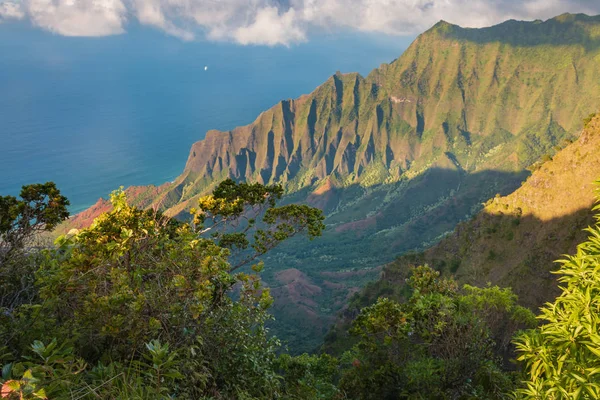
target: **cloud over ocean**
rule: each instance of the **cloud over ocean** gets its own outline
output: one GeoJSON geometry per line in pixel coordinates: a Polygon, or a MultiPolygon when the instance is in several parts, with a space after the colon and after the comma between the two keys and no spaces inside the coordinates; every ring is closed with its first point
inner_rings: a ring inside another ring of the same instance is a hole
{"type": "Polygon", "coordinates": [[[20,0],[0,0],[0,22],[15,19],[21,20],[26,19],[39,28],[64,36],[103,36],[123,34],[127,32],[128,24],[134,21],[160,30],[186,41],[196,40],[227,41],[247,45],[289,45],[305,41],[313,33],[352,30],[398,35],[415,35],[442,19],[466,27],[488,26],[509,19],[525,19],[548,18],[567,11],[594,14],[600,13],[600,2],[596,0],[20,0]]]}

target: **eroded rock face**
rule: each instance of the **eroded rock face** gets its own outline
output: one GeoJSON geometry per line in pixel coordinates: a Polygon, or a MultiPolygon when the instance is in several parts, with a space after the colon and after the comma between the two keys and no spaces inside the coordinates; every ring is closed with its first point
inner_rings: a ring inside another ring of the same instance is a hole
{"type": "Polygon", "coordinates": [[[512,170],[522,168],[536,160],[564,137],[575,134],[585,116],[600,104],[597,75],[600,68],[593,58],[598,52],[598,43],[591,38],[600,21],[597,17],[575,16],[565,21],[559,18],[540,23],[509,21],[494,27],[482,29],[465,29],[445,23],[438,24],[418,38],[400,58],[375,70],[365,78],[357,74],[336,74],[312,93],[294,100],[287,100],[264,112],[252,124],[226,132],[210,131],[204,140],[193,145],[184,173],[180,179],[186,186],[182,193],[183,200],[226,176],[265,183],[284,183],[291,192],[306,187],[317,187],[328,177],[337,186],[359,183],[366,185],[384,183],[417,174],[448,156],[457,167],[470,171],[499,168],[512,170]],[[566,46],[558,33],[575,39],[566,46]]]}

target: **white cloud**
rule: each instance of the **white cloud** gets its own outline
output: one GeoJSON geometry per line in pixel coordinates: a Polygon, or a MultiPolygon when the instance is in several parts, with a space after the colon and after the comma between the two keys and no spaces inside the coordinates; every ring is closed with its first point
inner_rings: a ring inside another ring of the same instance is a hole
{"type": "Polygon", "coordinates": [[[590,14],[600,13],[600,1],[596,0],[23,0],[19,3],[0,0],[0,19],[28,17],[35,25],[59,34],[77,36],[97,36],[124,33],[128,21],[137,20],[142,24],[154,27],[184,40],[199,38],[234,41],[241,44],[288,45],[306,40],[309,33],[324,30],[350,29],[369,32],[379,32],[398,35],[419,33],[441,19],[464,26],[475,27],[487,26],[509,19],[546,19],[564,12],[584,12],[590,14]]]}
{"type": "Polygon", "coordinates": [[[66,36],[103,36],[119,34],[123,33],[127,9],[124,3],[120,0],[24,0],[25,9],[33,24],[52,32],[66,36]]]}
{"type": "Polygon", "coordinates": [[[253,22],[246,26],[242,26],[234,30],[231,35],[238,43],[243,44],[282,45],[306,40],[305,32],[298,24],[295,10],[291,8],[280,16],[276,7],[267,7],[258,11],[253,22]]]}
{"type": "Polygon", "coordinates": [[[0,21],[5,20],[14,19],[19,20],[24,18],[25,14],[20,3],[9,2],[0,3],[0,21]]]}

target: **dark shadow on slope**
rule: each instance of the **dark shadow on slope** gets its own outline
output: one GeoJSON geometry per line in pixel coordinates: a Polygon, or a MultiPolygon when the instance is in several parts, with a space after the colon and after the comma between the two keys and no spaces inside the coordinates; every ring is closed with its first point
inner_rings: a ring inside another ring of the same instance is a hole
{"type": "Polygon", "coordinates": [[[491,27],[478,29],[460,27],[442,21],[434,26],[431,31],[436,32],[448,38],[453,38],[459,40],[466,40],[478,43],[493,43],[497,42],[509,44],[513,46],[527,47],[545,45],[561,46],[566,45],[582,45],[588,52],[600,48],[600,38],[591,34],[592,28],[586,29],[586,26],[600,25],[600,16],[590,16],[583,14],[564,14],[546,21],[522,21],[510,20],[491,27]]]}
{"type": "Polygon", "coordinates": [[[468,218],[482,207],[482,203],[497,194],[506,195],[519,187],[529,174],[526,170],[518,173],[488,170],[469,174],[457,169],[432,168],[412,180],[363,188],[356,184],[343,188],[335,188],[323,193],[309,195],[307,189],[285,199],[286,202],[303,202],[309,197],[309,203],[320,205],[328,217],[325,221],[328,227],[323,237],[311,242],[298,238],[278,249],[279,256],[288,256],[302,260],[311,259],[312,254],[325,255],[336,260],[327,262],[327,270],[371,267],[390,261],[403,252],[423,248],[445,233],[451,232],[458,223],[468,218]],[[357,262],[355,258],[364,258],[369,254],[372,260],[368,262],[357,262]]]}
{"type": "Polygon", "coordinates": [[[322,207],[329,216],[326,220],[328,228],[322,237],[310,242],[305,238],[294,238],[266,256],[264,278],[269,285],[278,286],[275,274],[283,270],[298,269],[321,291],[302,293],[303,286],[296,287],[301,291],[275,302],[273,311],[276,318],[274,333],[288,343],[293,352],[312,351],[319,345],[333,316],[346,305],[351,295],[377,276],[377,267],[408,251],[429,247],[453,230],[458,223],[468,218],[481,208],[483,203],[496,194],[505,195],[515,190],[529,174],[525,171],[518,173],[495,171],[485,171],[469,174],[457,169],[433,168],[412,180],[366,188],[355,185],[344,188],[333,188],[318,195],[312,194],[305,190],[285,199],[286,202],[302,202],[309,198],[309,203],[322,207]],[[298,307],[290,306],[297,303],[298,307]]]}
{"type": "Polygon", "coordinates": [[[535,311],[545,303],[554,299],[559,293],[556,276],[550,272],[559,269],[555,262],[565,254],[573,254],[578,244],[586,240],[588,234],[584,229],[594,223],[594,213],[589,209],[582,209],[574,213],[546,221],[530,216],[520,217],[517,210],[509,210],[503,215],[480,213],[469,221],[459,224],[453,233],[438,244],[423,252],[412,252],[404,255],[384,267],[378,280],[367,284],[361,292],[353,296],[347,308],[340,314],[336,324],[325,338],[324,351],[338,355],[351,346],[352,340],[347,333],[352,321],[363,307],[373,304],[380,296],[402,301],[410,294],[404,280],[409,276],[410,267],[427,264],[446,275],[454,275],[459,282],[483,287],[489,283],[503,287],[511,287],[519,297],[519,303],[535,311]]]}

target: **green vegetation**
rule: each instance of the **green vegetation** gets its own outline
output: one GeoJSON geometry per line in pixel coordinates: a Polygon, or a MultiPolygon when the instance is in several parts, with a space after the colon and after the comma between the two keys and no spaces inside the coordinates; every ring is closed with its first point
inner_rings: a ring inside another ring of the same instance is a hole
{"type": "Polygon", "coordinates": [[[596,328],[581,301],[595,293],[588,262],[593,264],[593,240],[564,265],[566,293],[544,311],[545,326],[520,336],[517,342],[528,377],[512,370],[510,336],[531,320],[515,301],[535,309],[560,291],[550,272],[553,261],[582,241],[581,229],[591,222],[591,197],[584,185],[600,174],[600,118],[588,114],[600,107],[600,17],[564,15],[545,22],[509,22],[485,29],[465,29],[442,22],[418,38],[402,57],[366,76],[337,74],[307,96],[283,102],[261,114],[253,124],[227,132],[212,131],[193,147],[184,172],[172,185],[128,189],[129,206],[123,193],[114,194],[112,211],[99,216],[91,227],[58,239],[57,248],[39,250],[32,240],[36,232],[48,230],[65,218],[67,201],[49,184],[24,189],[21,199],[0,197],[0,308],[0,356],[4,394],[15,397],[207,398],[506,398],[520,379],[529,382],[516,393],[528,398],[597,397],[595,337],[577,326],[596,328]],[[287,355],[268,329],[276,330],[294,354],[318,348],[335,313],[350,304],[326,339],[324,349],[342,357],[287,355]],[[573,328],[564,311],[584,320],[573,328]],[[187,224],[167,217],[187,218],[192,210],[193,220],[187,224]],[[348,298],[381,272],[380,279],[348,298]],[[161,206],[164,213],[141,210],[161,206]],[[375,268],[405,254],[381,270],[375,268]],[[573,359],[560,357],[566,347],[573,359]],[[304,238],[322,235],[309,245],[304,238]],[[571,144],[583,125],[583,135],[571,144]]]}
{"type": "Polygon", "coordinates": [[[414,269],[408,283],[412,293],[407,302],[399,303],[382,297],[372,306],[363,309],[354,322],[351,333],[359,337],[359,342],[341,360],[352,360],[353,367],[345,371],[340,382],[340,388],[358,399],[393,399],[404,398],[455,399],[459,398],[482,399],[503,399],[515,386],[515,375],[504,369],[502,355],[509,354],[509,340],[519,327],[535,326],[535,317],[529,310],[516,305],[516,297],[507,289],[492,287],[481,289],[465,285],[464,292],[459,292],[455,280],[439,279],[439,273],[426,266],[414,269]]]}
{"type": "Polygon", "coordinates": [[[294,349],[311,350],[317,347],[329,321],[347,302],[347,296],[378,275],[374,268],[394,260],[399,254],[430,247],[480,210],[482,204],[496,193],[505,195],[515,190],[538,166],[536,162],[553,158],[560,144],[577,137],[585,117],[600,108],[600,45],[598,41],[600,18],[581,15],[565,15],[542,22],[509,21],[490,28],[466,29],[442,22],[418,37],[402,56],[363,77],[357,74],[335,74],[311,93],[294,100],[285,100],[259,115],[252,124],[226,132],[209,131],[205,139],[193,145],[184,171],[174,182],[155,188],[129,190],[128,197],[139,207],[160,207],[167,215],[187,218],[200,197],[210,193],[217,183],[229,177],[238,182],[258,182],[266,185],[281,184],[285,192],[284,203],[304,203],[324,210],[326,228],[320,242],[308,244],[304,239],[291,239],[261,258],[272,274],[264,274],[265,283],[275,289],[289,285],[277,279],[276,273],[301,268],[307,282],[321,290],[301,293],[275,305],[276,329],[294,349]],[[340,274],[324,276],[324,271],[340,274]]]}
{"type": "MultiPolygon", "coordinates": [[[[598,304],[600,297],[600,223],[588,229],[589,239],[578,246],[575,256],[566,256],[560,261],[561,267],[557,272],[562,292],[553,303],[548,303],[537,318],[544,323],[537,328],[524,331],[518,329],[537,325],[530,310],[517,305],[517,297],[508,289],[489,286],[481,289],[466,284],[460,293],[454,280],[441,278],[439,272],[427,267],[415,267],[406,282],[411,291],[397,290],[391,293],[401,301],[380,297],[372,305],[362,309],[353,322],[350,333],[358,337],[358,341],[350,339],[352,347],[340,360],[355,368],[343,370],[340,387],[360,399],[412,398],[445,399],[455,398],[484,399],[597,399],[600,395],[600,339],[597,328],[600,311],[598,304]],[[523,370],[508,368],[508,359],[518,359],[523,370]]],[[[374,285],[366,288],[364,297],[373,295],[374,285]]],[[[340,331],[329,333],[335,340],[340,331]]],[[[422,256],[410,256],[415,262],[422,256]]]]}
{"type": "MultiPolygon", "coordinates": [[[[39,233],[51,231],[54,227],[69,216],[67,209],[69,202],[56,187],[54,183],[49,183],[24,186],[20,194],[20,199],[10,196],[0,196],[0,325],[16,309],[35,300],[36,296],[35,279],[34,274],[38,266],[40,255],[36,248],[42,244],[36,237],[39,233]]],[[[0,357],[3,343],[0,340],[0,357]]]]}
{"type": "Polygon", "coordinates": [[[339,353],[348,337],[345,333],[351,322],[349,317],[358,312],[363,307],[373,304],[378,297],[384,296],[399,301],[407,298],[401,289],[411,266],[428,264],[445,275],[454,277],[462,284],[485,286],[488,282],[501,287],[511,287],[518,296],[521,304],[535,310],[559,294],[553,269],[553,261],[565,254],[573,254],[578,244],[586,239],[585,228],[594,223],[594,216],[591,210],[595,200],[594,180],[600,175],[600,118],[596,117],[589,122],[579,138],[572,143],[568,143],[549,161],[539,166],[522,186],[508,196],[496,196],[486,202],[482,211],[469,220],[458,224],[453,232],[425,251],[404,254],[393,262],[384,266],[379,278],[354,296],[348,304],[348,309],[336,323],[335,332],[327,337],[325,349],[339,353]]]}
{"type": "Polygon", "coordinates": [[[269,335],[264,323],[271,318],[267,311],[272,302],[269,290],[262,288],[259,276],[262,264],[254,264],[249,272],[235,274],[229,262],[231,251],[217,243],[233,244],[232,237],[237,238],[236,247],[240,247],[241,238],[233,233],[215,234],[217,228],[226,225],[235,227],[254,210],[261,216],[261,229],[241,231],[254,236],[253,246],[258,254],[297,233],[307,232],[311,236],[319,236],[322,229],[321,211],[304,206],[275,206],[281,194],[281,188],[241,184],[225,181],[209,196],[199,203],[195,221],[205,223],[209,217],[215,222],[211,225],[188,225],[165,217],[160,213],[138,209],[127,204],[124,192],[118,191],[111,196],[113,210],[97,218],[89,228],[58,238],[55,247],[37,251],[18,238],[50,228],[68,215],[65,211],[66,200],[52,184],[23,187],[22,201],[3,197],[1,243],[8,248],[0,265],[0,274],[11,279],[2,281],[2,302],[0,310],[0,361],[2,365],[2,398],[123,398],[260,398],[285,397],[286,386],[301,398],[313,388],[304,375],[310,374],[316,386],[320,381],[320,359],[316,357],[282,361],[277,360],[278,341],[269,335]],[[13,268],[25,264],[33,275],[15,276],[13,268]],[[293,370],[296,383],[286,381],[282,374],[288,369],[293,370]]]}
{"type": "MultiPolygon", "coordinates": [[[[252,261],[288,238],[304,233],[313,238],[321,235],[323,216],[319,210],[301,205],[277,205],[283,191],[279,186],[239,184],[227,179],[209,196],[199,199],[192,224],[183,223],[156,212],[128,205],[123,190],[112,193],[112,210],[99,216],[90,227],[58,238],[54,247],[32,248],[33,233],[48,230],[67,217],[67,201],[52,184],[24,186],[21,200],[2,196],[0,243],[3,247],[0,317],[0,398],[5,399],[307,399],[526,399],[599,398],[600,340],[597,334],[600,260],[600,223],[589,229],[590,239],[578,246],[577,254],[561,261],[562,294],[536,318],[530,310],[519,305],[517,296],[507,287],[462,285],[426,265],[411,268],[403,285],[385,287],[386,297],[378,295],[381,285],[369,285],[365,291],[374,303],[361,309],[349,330],[349,349],[338,358],[325,354],[290,356],[266,327],[274,299],[261,282],[262,263],[252,261]],[[17,276],[27,270],[32,276],[17,276]],[[523,363],[515,368],[514,358],[523,363]]],[[[437,267],[454,268],[455,259],[437,267]]],[[[410,254],[405,257],[418,261],[422,255],[410,254]]],[[[501,224],[492,233],[501,233],[501,224]]]]}

